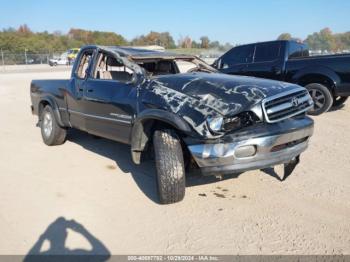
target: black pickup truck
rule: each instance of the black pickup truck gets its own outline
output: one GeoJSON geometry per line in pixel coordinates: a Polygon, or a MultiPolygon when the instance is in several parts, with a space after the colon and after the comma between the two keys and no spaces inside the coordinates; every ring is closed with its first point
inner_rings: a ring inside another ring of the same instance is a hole
{"type": "Polygon", "coordinates": [[[185,192],[185,170],[196,168],[206,175],[219,175],[269,167],[285,163],[286,173],[290,172],[299,161],[299,156],[307,147],[309,139],[313,132],[313,121],[305,115],[312,105],[312,100],[306,89],[300,86],[283,82],[238,76],[231,76],[220,73],[197,57],[123,47],[86,46],[82,48],[74,64],[70,80],[33,80],[31,84],[32,113],[38,116],[43,141],[48,145],[58,145],[64,143],[69,128],[76,128],[95,135],[131,145],[131,155],[134,163],[139,164],[145,155],[154,152],[157,174],[158,190],[161,203],[173,203],[183,199],[185,192]]]}
{"type": "Polygon", "coordinates": [[[271,41],[238,46],[231,49],[216,61],[213,66],[222,72],[228,74],[252,76],[283,81],[297,84],[307,88],[314,102],[314,106],[308,113],[312,115],[318,115],[329,110],[331,106],[338,106],[344,103],[350,94],[350,54],[317,56],[309,56],[309,51],[306,44],[293,41],[271,41]]]}

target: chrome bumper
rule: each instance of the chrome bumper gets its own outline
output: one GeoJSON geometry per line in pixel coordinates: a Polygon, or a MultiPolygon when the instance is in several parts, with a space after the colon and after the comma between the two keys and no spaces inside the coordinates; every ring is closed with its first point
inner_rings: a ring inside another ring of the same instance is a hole
{"type": "Polygon", "coordinates": [[[309,139],[313,133],[313,124],[300,129],[275,135],[251,138],[231,143],[201,144],[192,145],[188,146],[189,150],[200,168],[203,174],[220,173],[230,173],[241,172],[256,169],[261,169],[288,162],[302,153],[307,148],[309,139]],[[237,156],[237,152],[242,152],[242,147],[250,156],[243,157],[237,156]],[[250,150],[255,147],[255,151],[250,150]]]}

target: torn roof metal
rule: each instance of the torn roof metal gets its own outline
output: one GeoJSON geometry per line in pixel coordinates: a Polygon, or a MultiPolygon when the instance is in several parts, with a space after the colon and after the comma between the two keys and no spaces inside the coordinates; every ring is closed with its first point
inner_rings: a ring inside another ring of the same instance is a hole
{"type": "Polygon", "coordinates": [[[104,50],[108,52],[116,53],[121,56],[125,56],[130,57],[133,59],[194,59],[198,59],[198,57],[196,56],[183,54],[179,54],[171,52],[165,51],[159,51],[147,49],[137,48],[139,47],[121,46],[104,46],[93,45],[89,46],[86,46],[81,49],[92,48],[98,48],[102,50],[104,50]]]}

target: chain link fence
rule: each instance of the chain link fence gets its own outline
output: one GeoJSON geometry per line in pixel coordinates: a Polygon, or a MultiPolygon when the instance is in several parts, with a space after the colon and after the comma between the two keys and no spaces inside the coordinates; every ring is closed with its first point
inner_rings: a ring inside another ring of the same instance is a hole
{"type": "Polygon", "coordinates": [[[60,51],[48,52],[46,51],[35,53],[25,51],[23,52],[18,52],[16,53],[4,50],[0,50],[0,66],[13,65],[20,65],[41,64],[48,64],[50,59],[54,58],[58,58],[62,56],[66,55],[66,51],[60,51]]]}

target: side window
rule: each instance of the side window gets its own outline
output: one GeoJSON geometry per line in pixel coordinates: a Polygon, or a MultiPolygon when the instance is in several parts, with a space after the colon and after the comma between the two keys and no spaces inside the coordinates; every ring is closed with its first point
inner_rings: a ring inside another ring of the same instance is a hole
{"type": "Polygon", "coordinates": [[[265,43],[263,44],[257,44],[256,47],[254,59],[254,62],[262,62],[273,61],[279,58],[281,45],[279,44],[281,43],[265,43]]]}
{"type": "Polygon", "coordinates": [[[132,70],[124,65],[122,61],[114,57],[107,54],[101,53],[100,53],[98,57],[96,67],[94,71],[93,78],[97,79],[106,80],[113,80],[126,83],[132,80],[133,72],[132,70]]]}
{"type": "Polygon", "coordinates": [[[252,45],[246,45],[248,46],[244,46],[236,47],[230,50],[227,54],[222,57],[221,62],[221,68],[226,68],[236,64],[251,63],[252,61],[254,50],[254,46],[252,45]]]}
{"type": "Polygon", "coordinates": [[[79,63],[76,74],[77,74],[77,77],[83,79],[86,77],[86,71],[89,66],[91,59],[92,61],[93,51],[91,50],[84,52],[81,57],[79,63]]]}

